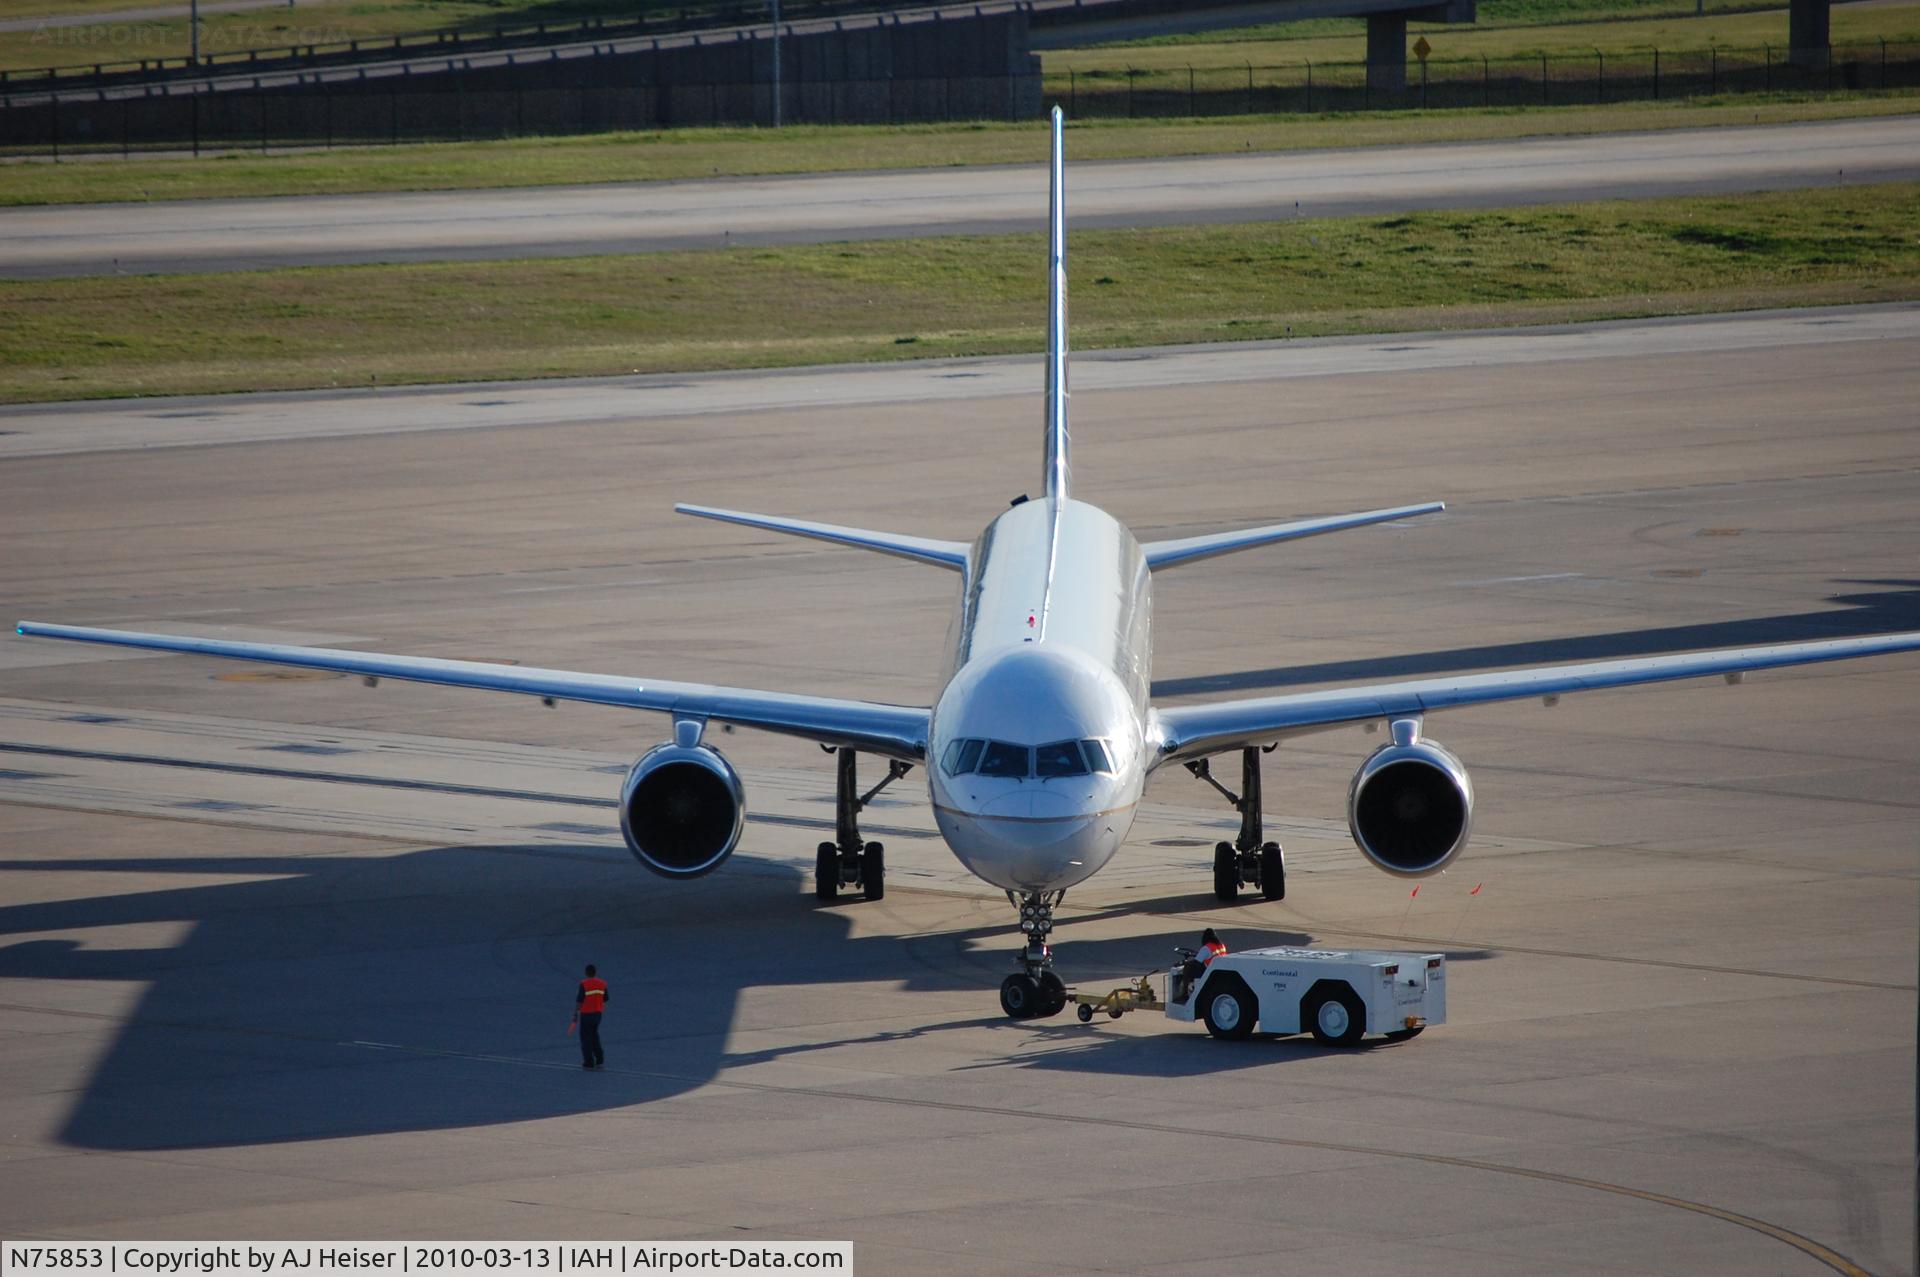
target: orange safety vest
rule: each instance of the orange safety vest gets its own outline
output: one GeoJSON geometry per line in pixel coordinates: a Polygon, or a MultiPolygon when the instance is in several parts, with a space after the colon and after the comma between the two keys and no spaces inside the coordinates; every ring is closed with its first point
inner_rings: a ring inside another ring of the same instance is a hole
{"type": "Polygon", "coordinates": [[[1226,953],[1228,948],[1221,942],[1216,941],[1202,946],[1200,953],[1204,956],[1200,959],[1204,965],[1209,964],[1213,959],[1226,953]]]}
{"type": "Polygon", "coordinates": [[[583,979],[580,985],[580,996],[578,1007],[580,1014],[600,1014],[603,1010],[607,995],[607,985],[605,981],[596,977],[583,979]]]}

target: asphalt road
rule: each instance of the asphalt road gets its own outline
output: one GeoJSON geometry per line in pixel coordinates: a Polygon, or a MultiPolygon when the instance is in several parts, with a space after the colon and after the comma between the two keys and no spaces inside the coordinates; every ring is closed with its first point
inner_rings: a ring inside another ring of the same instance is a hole
{"type": "MultiPolygon", "coordinates": [[[[1134,844],[1062,906],[1055,952],[1069,980],[1101,991],[1161,962],[1211,924],[1230,942],[1441,948],[1451,955],[1448,1023],[1405,1045],[1338,1054],[1289,1037],[1228,1044],[1156,1019],[1005,1021],[993,999],[1015,943],[1007,901],[960,871],[930,832],[918,771],[865,814],[894,872],[886,901],[816,905],[803,876],[829,807],[830,762],[805,744],[740,732],[717,740],[743,770],[753,818],[735,859],[696,883],[654,879],[624,855],[609,806],[625,764],[666,732],[645,716],[7,638],[0,646],[0,1225],[5,1237],[851,1238],[860,1271],[915,1274],[1268,1273],[1896,1274],[1912,1254],[1919,661],[1895,658],[1432,715],[1426,730],[1466,760],[1479,794],[1474,844],[1419,892],[1368,867],[1344,838],[1345,785],[1378,738],[1353,729],[1291,743],[1265,760],[1270,829],[1290,848],[1289,900],[1221,906],[1209,894],[1208,850],[1234,813],[1184,772],[1156,776],[1134,844]],[[605,1073],[582,1073],[563,1028],[583,961],[613,980],[605,1073]]],[[[1155,671],[1164,695],[1297,687],[1409,674],[1919,627],[1920,343],[1911,306],[1523,332],[1205,351],[1076,369],[1075,487],[1150,536],[1442,497],[1447,514],[1194,565],[1156,581],[1155,671]]],[[[915,564],[673,516],[682,499],[965,538],[1039,473],[1037,364],[934,364],[884,388],[859,369],[656,385],[670,412],[629,382],[459,388],[398,397],[253,396],[74,407],[74,441],[0,463],[0,597],[21,616],[160,629],[174,627],[922,702],[934,689],[955,582],[915,564]],[[362,430],[377,403],[422,405],[410,431],[362,430]]]]}
{"type": "MultiPolygon", "coordinates": [[[[1033,166],[391,195],[327,196],[0,210],[0,277],[254,269],[302,265],[559,256],[962,233],[1040,232],[1046,220],[1045,169],[1033,166]]],[[[1500,142],[1074,164],[1069,153],[1068,194],[1071,228],[1147,226],[1788,188],[1831,183],[1920,178],[1920,119],[1914,117],[1500,142]]]]}

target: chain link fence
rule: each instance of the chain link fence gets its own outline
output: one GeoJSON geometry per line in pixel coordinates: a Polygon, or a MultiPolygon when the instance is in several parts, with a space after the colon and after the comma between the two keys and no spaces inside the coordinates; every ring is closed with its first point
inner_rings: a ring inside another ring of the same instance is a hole
{"type": "Polygon", "coordinates": [[[1394,92],[1370,83],[1365,62],[1301,62],[1219,68],[1134,69],[1123,66],[1048,75],[1044,88],[1073,118],[1194,116],[1476,107],[1557,106],[1781,91],[1812,92],[1920,87],[1920,42],[1882,42],[1833,46],[1817,65],[1790,60],[1785,45],[1669,52],[1653,48],[1623,52],[1445,59],[1408,62],[1406,88],[1394,92]]]}
{"type": "MultiPolygon", "coordinates": [[[[1390,92],[1370,84],[1364,62],[1296,63],[1201,69],[1080,71],[1035,75],[857,78],[788,82],[782,91],[782,118],[789,123],[899,123],[1031,118],[1057,100],[1072,118],[1201,116],[1473,107],[1554,106],[1779,91],[1879,90],[1920,86],[1920,42],[1834,46],[1821,66],[1792,62],[1783,46],[1477,59],[1436,59],[1408,65],[1405,90],[1390,92]]],[[[118,152],[268,150],[547,136],[718,124],[770,124],[772,86],[741,82],[629,84],[584,81],[563,87],[473,86],[457,75],[356,80],[210,92],[116,96],[104,90],[72,97],[61,95],[0,107],[0,153],[57,157],[118,152]]]]}
{"type": "MultiPolygon", "coordinates": [[[[771,124],[772,86],[739,82],[467,89],[456,76],[431,87],[397,76],[381,80],[147,97],[88,96],[0,108],[0,154],[59,157],[159,151],[216,152],[483,140],[728,124],[771,124]]],[[[785,84],[781,96],[784,123],[899,123],[1031,119],[1041,112],[1040,76],[975,76],[835,80],[785,84]]]]}

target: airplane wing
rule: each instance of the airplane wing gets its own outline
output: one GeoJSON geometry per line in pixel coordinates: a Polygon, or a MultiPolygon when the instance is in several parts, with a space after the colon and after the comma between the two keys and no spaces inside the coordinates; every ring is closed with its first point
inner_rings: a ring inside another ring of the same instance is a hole
{"type": "Polygon", "coordinates": [[[1197,705],[1156,708],[1149,732],[1156,732],[1159,762],[1183,761],[1345,724],[1420,715],[1441,709],[1715,675],[1734,681],[1744,672],[1920,649],[1920,631],[1879,636],[1764,646],[1554,666],[1486,674],[1407,681],[1197,705]]]}
{"type": "Polygon", "coordinates": [[[197,654],[448,686],[517,693],[539,697],[642,709],[756,728],[918,763],[925,754],[930,712],[921,708],[707,685],[529,668],[510,665],[78,627],[22,621],[16,627],[17,634],[188,654],[197,654]]]}

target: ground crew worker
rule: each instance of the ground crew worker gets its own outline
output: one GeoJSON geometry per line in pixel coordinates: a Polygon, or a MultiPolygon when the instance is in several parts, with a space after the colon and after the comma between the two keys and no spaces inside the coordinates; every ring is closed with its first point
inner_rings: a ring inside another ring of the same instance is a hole
{"type": "Polygon", "coordinates": [[[575,1020],[579,1029],[579,1040],[583,1058],[583,1068],[594,1069],[603,1066],[605,1058],[600,1039],[599,1028],[604,1008],[608,998],[607,982],[597,977],[596,968],[592,963],[585,966],[585,976],[577,986],[575,1020]]]}
{"type": "MultiPolygon", "coordinates": [[[[1227,948],[1211,928],[1206,928],[1201,939],[1201,947],[1183,962],[1178,972],[1172,999],[1176,1003],[1186,1002],[1195,984],[1204,973],[1213,959],[1227,952],[1227,948]]],[[[1182,948],[1181,953],[1190,952],[1182,948]]]]}

